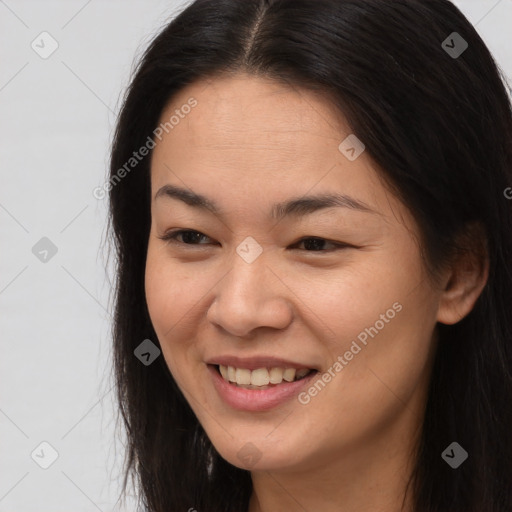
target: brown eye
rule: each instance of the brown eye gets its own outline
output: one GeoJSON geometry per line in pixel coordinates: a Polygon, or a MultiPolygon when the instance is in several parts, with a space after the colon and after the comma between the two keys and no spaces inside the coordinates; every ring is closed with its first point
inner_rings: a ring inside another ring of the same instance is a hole
{"type": "Polygon", "coordinates": [[[331,252],[332,250],[336,250],[353,247],[347,244],[337,242],[333,242],[322,238],[312,237],[305,237],[294,245],[299,245],[304,244],[305,250],[308,252],[331,252]],[[324,250],[323,248],[325,244],[329,244],[334,248],[330,250],[324,250]]]}
{"type": "Polygon", "coordinates": [[[177,230],[166,233],[162,236],[157,237],[160,239],[169,242],[190,245],[206,245],[198,243],[202,237],[210,238],[200,232],[192,230],[177,230]],[[182,240],[177,239],[181,236],[182,240]]]}

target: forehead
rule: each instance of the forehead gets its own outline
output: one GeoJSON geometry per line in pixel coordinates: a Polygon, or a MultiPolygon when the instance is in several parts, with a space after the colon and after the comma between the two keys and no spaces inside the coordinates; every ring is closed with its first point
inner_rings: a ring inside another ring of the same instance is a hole
{"type": "MultiPolygon", "coordinates": [[[[183,143],[203,156],[208,152],[208,158],[231,160],[247,151],[262,159],[287,159],[293,164],[318,158],[318,153],[325,152],[327,157],[337,147],[343,134],[350,132],[347,126],[341,126],[341,117],[336,118],[331,105],[319,95],[264,78],[245,75],[221,77],[193,84],[180,92],[163,111],[160,120],[162,125],[193,98],[198,103],[169,133],[175,141],[175,149],[183,143]]],[[[255,163],[261,168],[260,162],[255,163]]]]}
{"type": "Polygon", "coordinates": [[[263,174],[276,178],[292,171],[311,171],[315,168],[327,172],[338,156],[338,144],[351,131],[334,115],[332,106],[320,95],[278,83],[269,79],[245,75],[234,75],[200,81],[181,90],[164,109],[159,120],[160,126],[166,128],[153,153],[153,161],[186,162],[189,170],[197,164],[205,171],[205,161],[218,172],[232,169],[237,171],[240,178],[243,173],[261,176],[263,174]],[[197,105],[191,109],[187,107],[192,99],[197,105]]]}
{"type": "Polygon", "coordinates": [[[311,192],[337,192],[351,195],[381,211],[385,218],[390,206],[389,193],[384,187],[375,166],[365,152],[354,161],[347,159],[339,150],[339,144],[351,134],[349,126],[330,101],[321,94],[278,83],[270,79],[245,75],[219,77],[195,83],[181,90],[164,109],[160,118],[161,126],[173,117],[172,128],[168,127],[153,151],[151,175],[153,197],[158,189],[169,183],[190,188],[206,196],[216,196],[221,204],[227,204],[227,192],[237,190],[244,193],[246,204],[253,196],[273,202],[311,192]],[[192,108],[184,108],[192,102],[196,105],[192,108]]]}
{"type": "Polygon", "coordinates": [[[323,127],[339,130],[344,121],[343,117],[335,113],[331,103],[325,93],[311,91],[266,77],[239,73],[221,75],[196,82],[183,89],[171,100],[162,113],[161,122],[193,96],[197,99],[199,108],[194,109],[196,118],[215,116],[220,125],[228,125],[235,122],[250,132],[255,123],[270,123],[269,128],[286,130],[291,125],[304,123],[309,129],[314,127],[321,131],[323,127]]]}

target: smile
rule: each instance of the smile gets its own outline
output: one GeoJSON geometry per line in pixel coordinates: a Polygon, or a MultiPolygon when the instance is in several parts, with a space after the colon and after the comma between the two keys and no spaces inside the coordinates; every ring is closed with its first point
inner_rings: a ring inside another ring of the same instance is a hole
{"type": "Polygon", "coordinates": [[[267,411],[294,399],[308,384],[319,371],[305,368],[284,368],[276,367],[266,368],[262,367],[252,370],[216,364],[207,364],[207,368],[213,381],[213,385],[222,401],[233,409],[250,412],[267,411]],[[261,384],[252,384],[254,382],[261,384]]]}
{"type": "Polygon", "coordinates": [[[237,368],[230,366],[218,365],[217,367],[219,372],[225,381],[235,384],[246,389],[266,389],[276,385],[280,385],[283,381],[288,382],[292,382],[297,381],[305,377],[314,370],[303,368],[302,369],[273,367],[271,368],[260,368],[253,370],[242,368],[237,368]]]}

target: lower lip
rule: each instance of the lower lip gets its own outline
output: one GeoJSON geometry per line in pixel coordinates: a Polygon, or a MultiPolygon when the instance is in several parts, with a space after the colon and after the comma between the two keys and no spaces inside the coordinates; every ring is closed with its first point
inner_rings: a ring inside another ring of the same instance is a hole
{"type": "Polygon", "coordinates": [[[216,366],[208,365],[208,369],[212,377],[215,388],[223,400],[229,405],[235,409],[254,412],[270,410],[298,395],[301,389],[307,385],[317,372],[313,372],[300,380],[288,383],[284,382],[276,386],[261,390],[255,389],[246,389],[227,382],[219,373],[216,366]]]}

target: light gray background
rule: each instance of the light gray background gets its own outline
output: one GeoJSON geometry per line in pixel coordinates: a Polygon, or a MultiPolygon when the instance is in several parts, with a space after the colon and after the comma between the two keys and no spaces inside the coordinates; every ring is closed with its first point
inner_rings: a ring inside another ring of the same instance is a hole
{"type": "MultiPolygon", "coordinates": [[[[104,252],[100,249],[105,233],[107,201],[94,199],[92,190],[105,182],[110,142],[122,92],[128,83],[133,62],[163,25],[186,3],[182,1],[146,0],[34,1],[0,0],[0,237],[0,341],[0,512],[82,512],[136,510],[132,501],[122,508],[118,503],[124,438],[114,430],[114,396],[110,374],[111,363],[109,301],[111,269],[106,269],[104,252]],[[41,58],[30,45],[45,30],[58,42],[59,48],[47,59],[41,58]],[[31,249],[43,237],[48,237],[59,251],[45,263],[36,258],[31,249]],[[50,460],[50,449],[38,446],[45,440],[58,452],[58,459],[46,470],[36,463],[50,460]]],[[[512,77],[512,0],[459,0],[455,2],[479,31],[508,77],[512,77]]]]}

